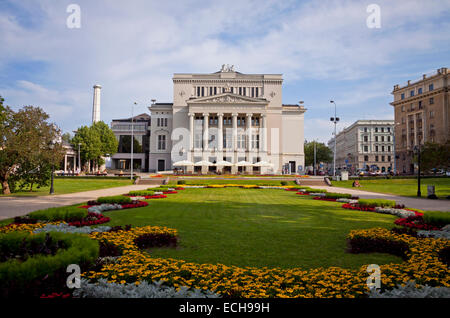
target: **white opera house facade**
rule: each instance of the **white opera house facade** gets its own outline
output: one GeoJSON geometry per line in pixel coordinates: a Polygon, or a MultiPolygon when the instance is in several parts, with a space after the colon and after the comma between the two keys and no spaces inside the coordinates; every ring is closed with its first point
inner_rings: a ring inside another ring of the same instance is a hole
{"type": "Polygon", "coordinates": [[[304,114],[306,109],[300,104],[282,104],[282,86],[283,80],[281,74],[245,74],[235,71],[233,67],[223,65],[220,71],[209,74],[173,74],[173,103],[153,103],[149,108],[151,114],[148,165],[148,171],[161,171],[177,169],[190,173],[243,173],[247,174],[300,173],[304,170],[304,114]]]}

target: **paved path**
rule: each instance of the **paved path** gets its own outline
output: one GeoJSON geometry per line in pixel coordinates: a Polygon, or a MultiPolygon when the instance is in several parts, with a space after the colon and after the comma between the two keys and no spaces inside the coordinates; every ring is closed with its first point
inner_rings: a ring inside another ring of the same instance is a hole
{"type": "Polygon", "coordinates": [[[322,186],[308,186],[312,188],[324,189],[330,192],[342,193],[346,193],[351,194],[360,198],[367,199],[382,199],[395,200],[399,204],[403,204],[407,207],[421,209],[421,210],[427,210],[450,211],[450,200],[434,200],[423,198],[406,197],[380,193],[366,191],[354,189],[336,187],[322,186]]]}
{"type": "Polygon", "coordinates": [[[33,211],[47,208],[67,205],[71,205],[88,201],[89,200],[94,200],[101,196],[119,195],[128,193],[129,191],[136,190],[143,190],[152,187],[157,187],[157,185],[153,186],[149,185],[129,185],[131,186],[118,187],[67,194],[57,195],[52,195],[32,197],[0,197],[0,220],[10,218],[17,216],[21,216],[33,211]]]}

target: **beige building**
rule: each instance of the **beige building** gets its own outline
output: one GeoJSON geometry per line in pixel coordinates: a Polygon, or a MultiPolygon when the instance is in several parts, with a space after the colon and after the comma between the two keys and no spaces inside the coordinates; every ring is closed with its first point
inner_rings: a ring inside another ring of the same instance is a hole
{"type": "Polygon", "coordinates": [[[425,142],[432,142],[443,143],[449,140],[450,134],[449,121],[450,117],[449,106],[448,77],[449,72],[447,68],[441,68],[430,74],[424,74],[420,79],[413,81],[409,80],[405,85],[395,85],[393,90],[394,100],[391,104],[394,108],[396,125],[395,129],[396,143],[397,165],[399,173],[414,173],[415,170],[413,160],[414,147],[425,142]]]}
{"type": "Polygon", "coordinates": [[[253,173],[276,173],[287,172],[294,173],[304,171],[304,114],[306,110],[302,105],[292,104],[282,104],[282,74],[245,74],[235,71],[233,67],[223,65],[220,71],[210,74],[173,74],[173,103],[154,103],[149,107],[151,114],[150,155],[150,171],[159,171],[172,169],[176,163],[183,161],[193,163],[185,166],[186,170],[205,173],[215,171],[234,173],[240,172],[253,173]]]}
{"type": "MultiPolygon", "coordinates": [[[[336,168],[339,170],[347,170],[352,174],[356,174],[359,170],[387,172],[394,171],[394,155],[393,130],[394,120],[359,120],[354,123],[337,134],[336,155],[336,168]]],[[[334,144],[335,140],[333,137],[328,143],[329,148],[334,152],[334,144]]]]}

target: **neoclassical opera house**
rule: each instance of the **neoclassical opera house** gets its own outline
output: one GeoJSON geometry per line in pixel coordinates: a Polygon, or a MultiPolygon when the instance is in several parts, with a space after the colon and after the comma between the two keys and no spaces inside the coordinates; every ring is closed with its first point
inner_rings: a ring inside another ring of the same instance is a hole
{"type": "Polygon", "coordinates": [[[206,173],[210,172],[225,173],[297,173],[304,170],[304,114],[306,110],[301,104],[282,104],[282,86],[283,80],[281,74],[245,74],[235,71],[233,66],[223,65],[220,71],[210,74],[173,74],[173,103],[153,103],[149,108],[151,113],[149,163],[149,171],[159,171],[180,168],[188,172],[206,173]]]}

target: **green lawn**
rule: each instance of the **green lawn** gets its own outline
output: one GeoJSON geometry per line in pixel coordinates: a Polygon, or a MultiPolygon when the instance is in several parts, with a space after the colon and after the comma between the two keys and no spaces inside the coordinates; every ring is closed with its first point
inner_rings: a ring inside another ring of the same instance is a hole
{"type": "MultiPolygon", "coordinates": [[[[354,189],[383,193],[412,197],[417,197],[417,179],[389,179],[367,180],[363,179],[358,182],[363,186],[360,188],[353,188],[354,189]]],[[[423,197],[427,197],[427,185],[435,185],[436,195],[440,198],[445,198],[450,195],[450,178],[423,178],[421,181],[421,192],[423,197]]],[[[352,188],[352,186],[353,180],[349,180],[347,181],[332,181],[333,186],[339,187],[352,188]]]]}
{"type": "MultiPolygon", "coordinates": [[[[227,179],[185,179],[186,185],[207,184],[243,184],[260,185],[264,184],[268,185],[281,186],[281,182],[284,180],[236,180],[232,178],[227,179]]],[[[295,185],[295,181],[283,181],[288,183],[286,184],[288,185],[295,185]]],[[[169,184],[174,185],[176,184],[178,180],[171,180],[169,184]]]]}
{"type": "Polygon", "coordinates": [[[401,262],[400,258],[390,255],[377,253],[356,255],[346,253],[346,237],[350,230],[377,227],[392,228],[395,216],[342,209],[339,203],[314,200],[310,197],[296,195],[294,192],[280,190],[258,189],[223,188],[219,189],[186,189],[170,196],[166,199],[149,200],[149,207],[107,212],[105,214],[111,218],[110,226],[130,224],[134,226],[155,225],[178,229],[179,235],[179,248],[150,249],[150,254],[155,257],[180,259],[199,263],[222,264],[242,266],[294,268],[293,267],[311,268],[337,266],[348,268],[357,268],[365,264],[378,264],[401,262]]]}
{"type": "MultiPolygon", "coordinates": [[[[64,194],[71,193],[94,190],[103,189],[122,186],[131,185],[132,181],[129,179],[105,179],[107,178],[96,179],[94,177],[90,178],[54,178],[54,186],[55,194],[64,194]]],[[[38,189],[34,187],[32,192],[26,189],[18,192],[13,193],[9,196],[43,196],[49,194],[50,186],[46,186],[38,189]]],[[[0,196],[4,196],[2,193],[0,196]]]]}

